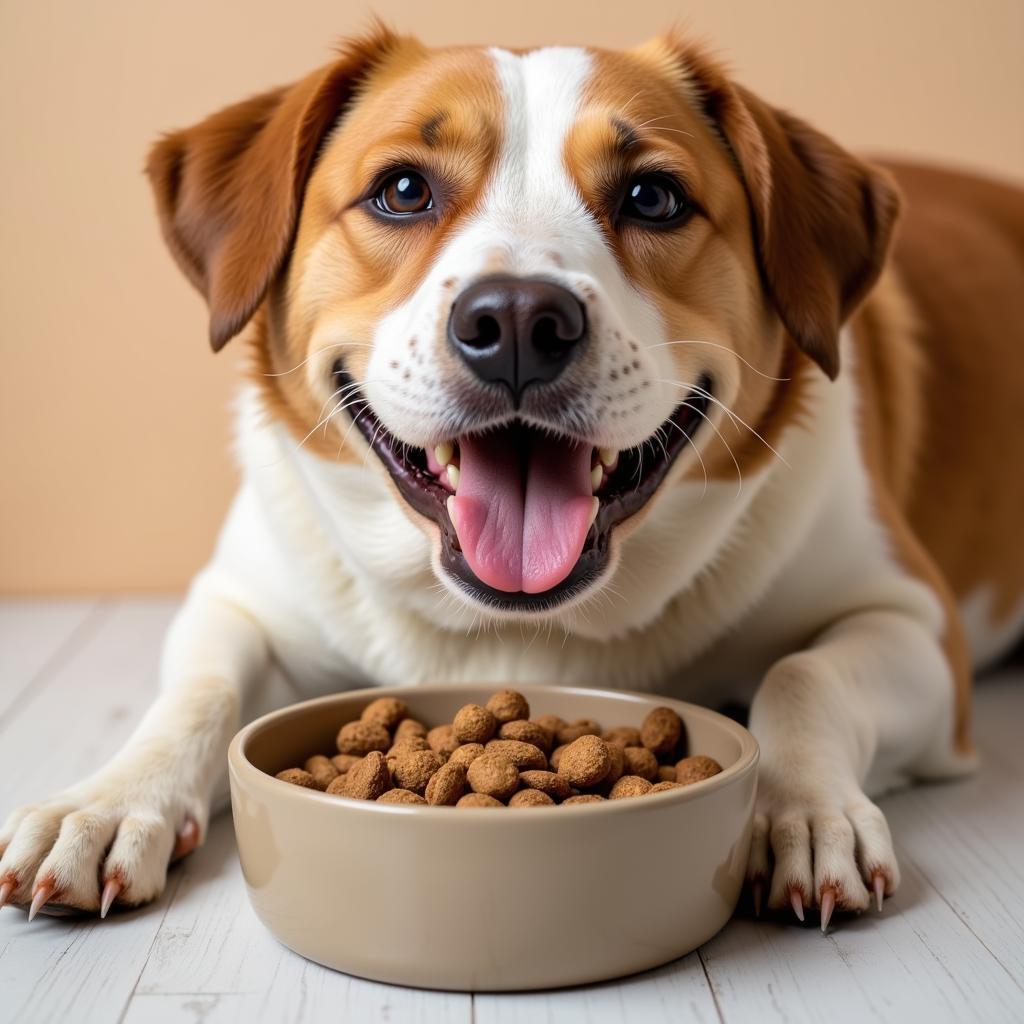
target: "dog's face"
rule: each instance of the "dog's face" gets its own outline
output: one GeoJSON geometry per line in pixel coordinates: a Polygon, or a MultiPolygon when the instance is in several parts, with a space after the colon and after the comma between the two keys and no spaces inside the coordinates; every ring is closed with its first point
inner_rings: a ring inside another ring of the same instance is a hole
{"type": "MultiPolygon", "coordinates": [[[[663,40],[627,54],[552,48],[520,54],[484,49],[433,50],[380,33],[349,47],[338,63],[293,87],[250,102],[163,142],[150,162],[169,242],[212,305],[214,346],[222,344],[262,305],[261,355],[287,422],[328,457],[362,467],[368,444],[379,464],[364,470],[388,480],[411,525],[429,539],[435,576],[463,603],[497,617],[562,616],[612,587],[628,539],[670,505],[680,550],[687,546],[685,515],[719,485],[734,495],[738,474],[754,473],[796,403],[791,398],[814,360],[834,375],[838,324],[875,278],[896,204],[883,181],[825,139],[736,90],[712,64],[679,44],[663,40]]],[[[647,579],[636,613],[649,618],[680,584],[671,571],[647,579]]]]}

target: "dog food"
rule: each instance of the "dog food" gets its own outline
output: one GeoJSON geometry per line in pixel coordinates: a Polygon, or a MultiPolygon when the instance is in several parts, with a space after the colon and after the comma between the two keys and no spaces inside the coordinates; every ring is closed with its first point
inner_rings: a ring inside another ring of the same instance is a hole
{"type": "Polygon", "coordinates": [[[600,723],[585,718],[569,722],[549,713],[531,718],[527,698],[513,690],[501,690],[482,705],[468,703],[457,711],[452,722],[429,727],[411,716],[405,701],[383,697],[369,703],[358,720],[341,725],[336,741],[338,753],[312,753],[301,766],[280,771],[276,777],[293,785],[351,798],[393,804],[463,808],[519,808],[563,806],[640,797],[682,788],[720,773],[721,767],[712,757],[688,754],[685,726],[677,714],[666,706],[653,709],[639,728],[621,725],[604,730],[600,723]]]}

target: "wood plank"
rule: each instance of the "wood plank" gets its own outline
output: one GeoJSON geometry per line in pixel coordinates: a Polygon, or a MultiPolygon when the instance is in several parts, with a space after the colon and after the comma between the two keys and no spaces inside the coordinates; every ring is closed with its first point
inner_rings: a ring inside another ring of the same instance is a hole
{"type": "Polygon", "coordinates": [[[470,1023],[472,1013],[471,998],[466,995],[423,991],[367,982],[312,964],[276,942],[252,911],[245,891],[229,815],[223,815],[214,821],[207,844],[183,865],[181,883],[151,951],[125,1019],[126,1023],[181,1019],[267,1021],[372,1020],[470,1023]]]}
{"type": "Polygon", "coordinates": [[[8,600],[0,601],[0,725],[26,696],[29,689],[35,684],[80,642],[91,626],[98,623],[106,609],[102,602],[92,599],[42,600],[8,600]]]}
{"type": "MultiPolygon", "coordinates": [[[[163,599],[117,604],[75,653],[56,667],[46,687],[20,708],[17,715],[0,729],[0,813],[17,802],[39,798],[93,770],[121,744],[154,694],[160,642],[177,602],[163,599]]],[[[169,892],[151,908],[99,922],[95,920],[71,921],[39,917],[31,925],[22,911],[10,908],[0,911],[0,1017],[6,1022],[112,1022],[118,1019],[142,970],[178,876],[173,877],[169,892]]]]}

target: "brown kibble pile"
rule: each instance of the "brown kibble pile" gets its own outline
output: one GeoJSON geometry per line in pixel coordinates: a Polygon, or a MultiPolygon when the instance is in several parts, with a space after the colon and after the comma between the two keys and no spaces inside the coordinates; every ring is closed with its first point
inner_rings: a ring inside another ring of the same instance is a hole
{"type": "Polygon", "coordinates": [[[688,755],[685,725],[667,706],[653,709],[639,727],[619,725],[608,729],[588,718],[567,722],[554,714],[531,716],[527,698],[513,690],[501,690],[482,705],[464,704],[450,722],[430,727],[412,716],[405,701],[385,696],[368,703],[357,720],[341,725],[336,742],[338,753],[311,754],[301,767],[286,768],[275,777],[291,784],[337,796],[397,805],[467,808],[546,808],[645,796],[680,789],[713,776],[723,769],[712,757],[688,755]]]}

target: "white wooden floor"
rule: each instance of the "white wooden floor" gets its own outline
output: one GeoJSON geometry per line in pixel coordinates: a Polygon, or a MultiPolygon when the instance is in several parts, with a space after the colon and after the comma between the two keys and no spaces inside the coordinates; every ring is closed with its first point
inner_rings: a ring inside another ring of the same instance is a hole
{"type": "MultiPolygon", "coordinates": [[[[254,917],[244,892],[228,818],[215,821],[207,845],[172,872],[164,898],[149,908],[97,922],[38,918],[30,925],[21,910],[0,910],[0,1022],[165,1022],[359,1022],[612,1022],[877,1021],[1024,1022],[1024,671],[1017,669],[981,683],[976,702],[977,737],[984,759],[983,771],[969,782],[905,792],[884,802],[902,860],[903,887],[882,913],[842,921],[824,938],[815,927],[738,919],[697,953],[662,969],[621,982],[552,993],[475,997],[401,989],[360,981],[304,961],[275,942],[254,917]]],[[[154,691],[159,641],[176,605],[175,600],[0,602],[0,814],[21,801],[45,795],[93,768],[122,742],[154,691]]]]}

